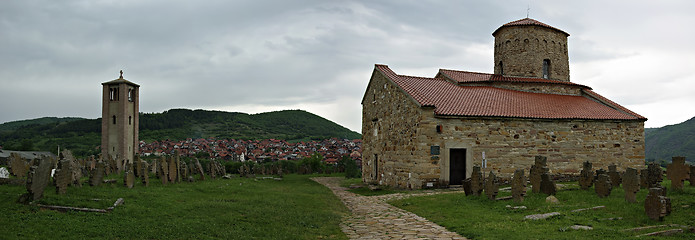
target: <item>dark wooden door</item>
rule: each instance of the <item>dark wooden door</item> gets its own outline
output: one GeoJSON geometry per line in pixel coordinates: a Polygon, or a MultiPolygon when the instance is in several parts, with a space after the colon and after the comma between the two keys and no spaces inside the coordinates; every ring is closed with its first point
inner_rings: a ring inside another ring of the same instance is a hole
{"type": "Polygon", "coordinates": [[[466,178],[466,149],[450,149],[450,176],[449,185],[461,185],[463,180],[466,178]]]}

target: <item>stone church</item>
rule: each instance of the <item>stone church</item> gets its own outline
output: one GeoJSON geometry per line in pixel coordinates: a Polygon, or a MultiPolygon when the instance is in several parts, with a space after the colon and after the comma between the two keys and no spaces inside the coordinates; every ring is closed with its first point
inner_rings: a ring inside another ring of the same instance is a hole
{"type": "Polygon", "coordinates": [[[515,169],[530,169],[536,155],[546,156],[551,175],[578,174],[584,161],[592,161],[594,168],[605,168],[613,162],[620,168],[643,168],[645,155],[644,126],[646,118],[598,94],[590,87],[570,81],[567,41],[568,33],[533,19],[527,18],[505,24],[494,31],[494,74],[442,69],[433,77],[400,76],[385,65],[376,64],[362,101],[363,109],[362,127],[363,141],[363,153],[362,170],[364,181],[401,188],[417,189],[434,185],[457,185],[470,176],[474,165],[482,166],[484,172],[494,171],[499,177],[510,178],[515,169]]]}

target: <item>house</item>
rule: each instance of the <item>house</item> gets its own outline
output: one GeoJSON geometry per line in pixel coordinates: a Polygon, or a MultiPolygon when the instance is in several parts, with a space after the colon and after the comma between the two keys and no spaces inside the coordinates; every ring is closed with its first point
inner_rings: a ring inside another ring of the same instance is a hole
{"type": "Polygon", "coordinates": [[[505,24],[494,31],[494,74],[442,69],[433,77],[422,77],[399,75],[386,65],[376,64],[363,98],[362,143],[362,175],[364,181],[401,188],[417,189],[429,182],[437,182],[441,185],[459,185],[470,176],[474,165],[482,166],[484,172],[494,171],[497,176],[509,178],[516,169],[529,169],[536,155],[546,156],[551,175],[577,174],[584,161],[591,161],[594,167],[607,169],[608,165],[615,163],[619,169],[644,167],[644,122],[648,119],[598,94],[590,87],[570,81],[567,42],[568,33],[533,19],[526,18],[505,24]]]}

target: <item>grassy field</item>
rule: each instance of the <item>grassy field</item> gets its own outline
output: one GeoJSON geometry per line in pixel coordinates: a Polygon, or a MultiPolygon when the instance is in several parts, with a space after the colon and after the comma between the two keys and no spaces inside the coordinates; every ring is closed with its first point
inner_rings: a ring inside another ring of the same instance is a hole
{"type": "MultiPolygon", "coordinates": [[[[623,231],[634,227],[668,224],[695,226],[695,187],[686,186],[683,192],[667,192],[672,202],[672,213],[662,222],[650,220],[644,212],[644,200],[648,191],[644,189],[637,194],[638,203],[627,203],[624,199],[624,192],[622,188],[614,188],[610,196],[606,198],[599,198],[595,193],[593,187],[589,190],[581,190],[575,185],[568,190],[559,191],[556,196],[561,202],[557,204],[546,203],[544,194],[529,194],[521,204],[511,201],[491,201],[483,196],[478,197],[461,194],[447,194],[423,197],[416,197],[390,202],[395,206],[412,212],[469,238],[478,239],[618,239],[632,238],[637,235],[661,230],[672,229],[677,227],[663,227],[640,231],[623,231]],[[524,220],[525,215],[560,212],[562,215],[543,220],[524,220]],[[594,230],[575,230],[568,228],[576,224],[594,227],[594,230]],[[603,205],[607,208],[572,213],[574,209],[588,208],[603,205]],[[513,210],[506,207],[507,205],[516,206],[527,206],[522,210],[513,210]],[[620,217],[622,220],[607,220],[620,217]]],[[[664,238],[662,239],[695,239],[695,233],[684,233],[664,238]]],[[[507,196],[511,194],[502,192],[499,196],[507,196]]]]}
{"type": "Polygon", "coordinates": [[[56,195],[54,186],[47,188],[41,204],[96,208],[108,208],[119,198],[125,198],[125,203],[109,213],[63,212],[41,209],[35,206],[16,203],[20,195],[26,193],[25,186],[0,185],[0,230],[2,239],[207,239],[347,239],[339,228],[340,218],[349,212],[330,190],[309,179],[312,175],[286,175],[283,181],[240,178],[199,181],[194,183],[185,183],[163,185],[152,177],[148,188],[137,184],[133,189],[124,188],[121,181],[117,184],[107,184],[96,187],[70,187],[66,195],[56,195]]]}

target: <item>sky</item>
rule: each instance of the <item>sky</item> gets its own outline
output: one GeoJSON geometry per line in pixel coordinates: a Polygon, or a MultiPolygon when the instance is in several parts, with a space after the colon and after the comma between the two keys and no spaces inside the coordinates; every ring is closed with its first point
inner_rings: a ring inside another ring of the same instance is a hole
{"type": "Polygon", "coordinates": [[[399,74],[434,78],[439,68],[493,73],[493,31],[505,23],[529,17],[569,33],[570,81],[589,86],[596,92],[649,119],[644,127],[657,127],[680,123],[695,116],[695,28],[690,26],[695,20],[695,1],[602,1],[511,0],[465,1],[396,0],[390,1],[340,1],[318,0],[271,1],[251,0],[228,1],[128,0],[2,0],[0,4],[0,123],[43,117],[72,117],[99,118],[101,113],[102,83],[118,78],[120,69],[124,71],[124,78],[140,85],[140,112],[150,113],[182,108],[254,113],[292,109],[305,110],[335,122],[357,132],[361,132],[361,101],[375,64],[385,64],[399,74]]]}

